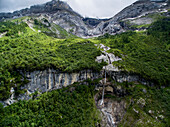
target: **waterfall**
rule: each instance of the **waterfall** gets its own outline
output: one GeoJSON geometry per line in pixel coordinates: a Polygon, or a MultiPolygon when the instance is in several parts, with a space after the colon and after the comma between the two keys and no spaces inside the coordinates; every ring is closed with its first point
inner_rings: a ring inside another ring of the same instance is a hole
{"type": "Polygon", "coordinates": [[[103,86],[102,99],[100,105],[103,105],[104,99],[104,90],[105,90],[104,86],[103,86]]]}
{"type": "Polygon", "coordinates": [[[15,93],[13,86],[10,91],[12,95],[11,96],[12,101],[15,97],[14,96],[14,91],[15,93]]]}
{"type": "Polygon", "coordinates": [[[107,112],[105,112],[109,123],[110,123],[111,127],[115,127],[115,123],[111,114],[107,112]]]}
{"type": "MultiPolygon", "coordinates": [[[[106,108],[107,107],[101,109],[101,110],[106,118],[108,120],[106,120],[108,125],[110,125],[107,127],[116,127],[116,123],[113,118],[112,113],[113,111],[110,110],[109,112],[108,107],[106,108]]],[[[111,107],[112,107],[112,106],[111,105],[111,107]]]]}
{"type": "Polygon", "coordinates": [[[100,105],[103,105],[104,101],[104,94],[106,81],[106,65],[105,67],[105,80],[103,86],[102,99],[100,105]]]}
{"type": "Polygon", "coordinates": [[[104,73],[105,77],[103,85],[102,99],[100,105],[103,105],[103,106],[101,110],[103,112],[107,119],[107,124],[111,127],[116,127],[116,124],[113,118],[112,113],[113,112],[112,105],[110,105],[111,107],[111,111],[110,108],[106,106],[107,107],[104,107],[103,102],[104,104],[104,98],[105,86],[107,81],[105,80],[107,80],[106,77],[107,79],[106,74],[106,65],[105,67],[105,75],[104,73]]]}
{"type": "Polygon", "coordinates": [[[104,87],[106,83],[106,65],[105,67],[105,78],[104,87]]]}

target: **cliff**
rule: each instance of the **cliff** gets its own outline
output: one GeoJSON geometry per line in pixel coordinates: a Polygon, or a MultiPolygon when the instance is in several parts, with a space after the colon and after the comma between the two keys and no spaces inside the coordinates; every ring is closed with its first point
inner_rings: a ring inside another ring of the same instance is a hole
{"type": "Polygon", "coordinates": [[[169,76],[169,39],[170,22],[169,15],[169,1],[143,0],[138,1],[126,8],[110,19],[103,19],[84,18],[75,12],[64,2],[54,0],[45,4],[32,6],[32,7],[11,13],[0,14],[2,18],[13,18],[12,20],[4,19],[6,21],[0,23],[0,100],[0,126],[74,126],[94,126],[98,127],[137,126],[167,126],[168,124],[170,103],[169,98],[170,93],[169,86],[170,81],[169,76]],[[85,38],[104,35],[99,37],[87,39],[79,38],[73,35],[85,38]],[[125,32],[129,30],[133,31],[125,32]]]}

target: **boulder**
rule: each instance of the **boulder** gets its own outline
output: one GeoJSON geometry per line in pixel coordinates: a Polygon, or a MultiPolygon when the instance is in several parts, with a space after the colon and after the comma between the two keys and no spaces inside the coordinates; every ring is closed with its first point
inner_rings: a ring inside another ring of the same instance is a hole
{"type": "Polygon", "coordinates": [[[108,86],[105,88],[105,92],[109,92],[113,93],[113,88],[110,86],[108,86]]]}

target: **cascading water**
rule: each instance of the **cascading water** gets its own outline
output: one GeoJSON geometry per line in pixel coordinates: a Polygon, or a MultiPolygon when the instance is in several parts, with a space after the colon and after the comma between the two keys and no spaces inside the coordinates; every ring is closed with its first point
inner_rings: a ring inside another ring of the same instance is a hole
{"type": "MultiPolygon", "coordinates": [[[[105,94],[110,94],[110,92],[114,94],[112,90],[114,90],[113,85],[115,85],[108,81],[106,86],[106,70],[109,75],[109,71],[111,77],[111,72],[118,72],[122,70],[120,70],[112,64],[115,61],[119,61],[123,59],[116,57],[113,53],[109,53],[106,51],[110,50],[110,48],[101,44],[99,46],[100,49],[103,49],[102,54],[102,55],[97,57],[96,60],[97,62],[102,63],[100,62],[104,61],[108,63],[108,65],[103,67],[103,76],[105,77],[104,81],[102,80],[103,89],[100,90],[100,94],[96,94],[99,95],[103,94],[102,95],[102,97],[98,102],[97,100],[97,105],[102,114],[102,119],[101,126],[112,127],[117,127],[117,125],[119,121],[117,121],[117,117],[119,117],[119,112],[118,114],[117,111],[118,109],[118,113],[120,108],[124,109],[116,104],[120,102],[118,102],[115,100],[108,98],[104,98],[105,94]]],[[[115,81],[117,80],[115,76],[115,81]]],[[[98,46],[97,44],[96,46],[98,46]]]]}
{"type": "Polygon", "coordinates": [[[100,105],[103,105],[104,99],[104,90],[105,90],[104,86],[103,86],[102,99],[100,105]]]}
{"type": "MultiPolygon", "coordinates": [[[[107,119],[107,121],[110,127],[116,127],[116,124],[113,118],[112,114],[112,110],[110,111],[105,107],[104,106],[104,96],[106,81],[106,65],[105,68],[105,79],[103,85],[102,99],[100,105],[103,105],[103,108],[100,110],[103,112],[107,119]]],[[[113,106],[111,105],[110,105],[111,107],[113,106]]]]}
{"type": "Polygon", "coordinates": [[[116,127],[115,124],[115,123],[111,114],[107,112],[105,112],[109,123],[110,123],[111,127],[116,127]]]}
{"type": "Polygon", "coordinates": [[[111,103],[109,106],[109,107],[105,107],[104,106],[101,110],[103,113],[107,121],[107,127],[116,127],[116,124],[112,115],[112,113],[113,111],[109,109],[111,108],[108,108],[113,106],[112,105],[111,103]]]}
{"type": "Polygon", "coordinates": [[[106,81],[106,65],[105,67],[105,80],[103,86],[102,99],[100,105],[103,105],[104,101],[104,94],[106,81]]]}

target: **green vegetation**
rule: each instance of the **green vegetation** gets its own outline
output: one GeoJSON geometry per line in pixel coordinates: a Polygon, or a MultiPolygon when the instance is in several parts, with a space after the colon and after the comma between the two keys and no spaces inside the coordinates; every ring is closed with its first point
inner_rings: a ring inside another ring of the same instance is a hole
{"type": "Polygon", "coordinates": [[[104,63],[100,64],[95,61],[96,56],[101,54],[100,50],[91,42],[87,40],[81,39],[65,39],[67,40],[57,39],[53,38],[42,33],[35,32],[30,29],[27,25],[15,25],[11,22],[5,22],[1,24],[0,28],[4,26],[8,27],[8,31],[12,31],[14,25],[14,28],[18,26],[20,28],[16,28],[16,30],[21,30],[19,29],[26,31],[20,35],[20,31],[15,32],[10,36],[6,36],[0,39],[0,67],[0,100],[9,98],[10,92],[10,88],[13,86],[18,94],[25,91],[20,91],[20,86],[24,85],[27,81],[25,77],[21,76],[20,72],[21,70],[24,74],[26,70],[27,71],[33,71],[38,69],[43,70],[47,68],[53,68],[58,70],[70,72],[77,71],[85,69],[92,69],[98,72],[102,67],[104,63]]]}
{"type": "Polygon", "coordinates": [[[123,98],[128,104],[129,105],[126,110],[126,114],[124,115],[123,119],[119,125],[119,127],[128,127],[132,126],[137,127],[152,127],[150,126],[157,127],[168,127],[170,124],[170,95],[170,89],[168,88],[163,88],[159,89],[155,87],[149,87],[141,84],[137,84],[124,82],[125,83],[117,83],[117,86],[122,86],[122,89],[126,90],[127,95],[123,98]]]}
{"type": "Polygon", "coordinates": [[[96,124],[100,122],[99,115],[99,114],[95,105],[94,98],[94,92],[93,92],[95,87],[91,85],[87,86],[88,85],[74,85],[58,90],[42,94],[42,95],[34,100],[25,101],[21,101],[17,103],[4,108],[0,105],[0,126],[3,127],[9,126],[28,127],[44,127],[46,126],[51,127],[55,126],[56,127],[62,127],[60,126],[69,127],[78,127],[82,126],[91,127],[95,127],[96,124]]]}
{"type": "Polygon", "coordinates": [[[169,18],[165,18],[158,21],[152,24],[146,34],[144,33],[129,32],[123,33],[119,35],[111,36],[107,34],[103,36],[98,38],[99,41],[105,45],[111,47],[111,50],[115,50],[116,48],[117,56],[120,56],[122,53],[123,61],[119,61],[114,63],[114,65],[127,71],[133,72],[139,74],[145,78],[154,82],[159,85],[169,85],[170,83],[170,78],[169,80],[170,74],[170,48],[170,38],[169,34],[170,30],[170,23],[169,18]]]}
{"type": "MultiPolygon", "coordinates": [[[[148,30],[146,32],[138,33],[130,31],[117,35],[112,36],[108,34],[94,39],[88,39],[74,38],[75,36],[68,33],[60,27],[54,24],[50,24],[47,19],[38,20],[35,18],[24,17],[26,18],[16,19],[11,21],[0,22],[0,33],[7,33],[2,37],[0,39],[0,101],[9,98],[11,86],[15,88],[15,96],[25,92],[21,87],[29,82],[24,75],[25,72],[37,70],[44,70],[48,68],[52,68],[64,72],[74,72],[86,69],[91,69],[94,71],[100,71],[106,63],[103,62],[99,64],[95,60],[97,56],[101,55],[101,51],[94,44],[104,43],[103,44],[110,47],[109,53],[113,52],[117,56],[122,58],[124,60],[115,62],[113,64],[125,71],[126,71],[138,74],[148,80],[152,81],[158,87],[151,87],[138,84],[124,82],[116,85],[120,85],[125,89],[128,94],[123,98],[118,98],[109,94],[104,97],[120,100],[125,99],[130,104],[124,117],[120,124],[121,127],[128,126],[159,126],[166,126],[170,125],[169,119],[170,113],[170,93],[169,89],[170,79],[170,29],[170,23],[169,18],[164,18],[150,25],[148,30]],[[22,20],[25,20],[33,24],[33,30],[22,20]],[[59,35],[53,34],[57,29],[60,33],[59,35]],[[58,39],[53,37],[68,38],[66,39],[58,39]],[[162,86],[166,86],[166,88],[161,88],[162,86]]],[[[95,126],[99,121],[98,114],[94,102],[94,86],[78,85],[73,85],[66,88],[42,94],[41,96],[28,101],[21,101],[5,108],[0,104],[0,126],[70,126],[74,127],[85,126],[95,126]]],[[[99,79],[95,81],[88,80],[92,83],[98,82],[99,79]]],[[[31,96],[37,96],[38,91],[31,96]]]]}
{"type": "Polygon", "coordinates": [[[143,28],[141,29],[146,29],[151,25],[149,24],[145,24],[141,25],[131,25],[130,28],[133,29],[138,29],[143,28]]]}
{"type": "MultiPolygon", "coordinates": [[[[112,48],[107,52],[114,52],[115,55],[123,58],[123,61],[115,62],[114,65],[127,71],[133,72],[139,74],[145,78],[154,82],[159,85],[168,85],[170,80],[169,81],[170,74],[169,70],[170,66],[169,51],[170,46],[169,41],[170,40],[169,36],[169,19],[162,19],[152,24],[146,34],[143,33],[127,32],[119,35],[111,36],[107,34],[101,37],[96,40],[88,39],[90,40],[80,39],[58,39],[50,37],[45,34],[34,31],[29,28],[26,23],[22,22],[24,20],[31,20],[26,18],[15,20],[15,23],[9,21],[0,23],[1,32],[7,32],[6,36],[0,38],[0,78],[0,100],[9,98],[10,92],[10,88],[14,87],[17,94],[24,93],[20,90],[20,86],[21,86],[28,82],[26,78],[20,75],[20,71],[24,72],[27,71],[31,71],[39,69],[43,70],[47,68],[54,68],[63,71],[71,72],[78,71],[84,69],[92,69],[96,71],[100,70],[105,63],[100,64],[95,62],[95,58],[101,54],[100,50],[96,48],[93,43],[102,43],[107,46],[112,48]]],[[[47,26],[45,26],[37,20],[33,22],[46,31],[47,26]]],[[[43,19],[43,23],[44,22],[48,24],[48,20],[43,19]]]]}
{"type": "Polygon", "coordinates": [[[25,29],[27,26],[27,24],[23,22],[20,23],[20,24],[7,21],[8,22],[0,22],[0,33],[2,33],[7,32],[6,36],[10,36],[15,37],[16,35],[20,35],[20,33],[26,32],[26,29],[25,29]]]}
{"type": "Polygon", "coordinates": [[[34,21],[34,25],[35,23],[34,27],[37,31],[39,30],[45,34],[49,36],[51,36],[57,38],[63,38],[61,39],[66,38],[76,38],[76,36],[72,34],[67,32],[66,30],[59,26],[53,23],[50,24],[47,19],[41,19],[44,21],[38,20],[35,18],[34,21]]]}

